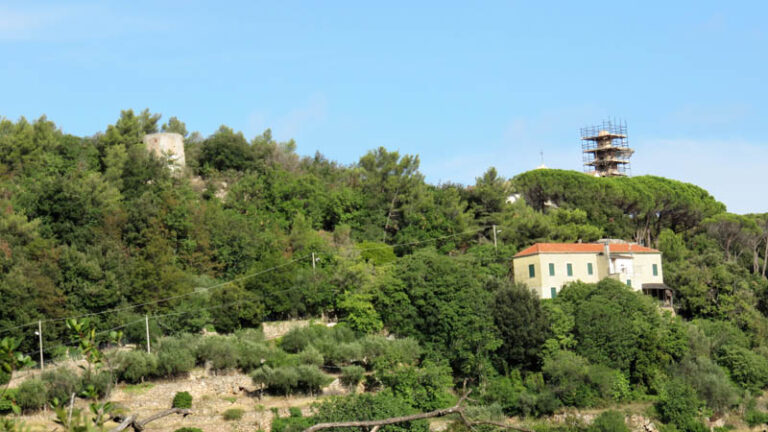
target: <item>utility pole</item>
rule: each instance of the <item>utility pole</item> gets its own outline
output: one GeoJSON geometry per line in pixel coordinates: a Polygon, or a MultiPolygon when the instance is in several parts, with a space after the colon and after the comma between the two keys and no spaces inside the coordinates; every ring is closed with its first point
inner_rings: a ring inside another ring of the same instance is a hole
{"type": "Polygon", "coordinates": [[[146,343],[147,353],[151,354],[150,341],[149,331],[148,320],[148,315],[145,315],[145,319],[146,337],[146,343]]]}
{"type": "Polygon", "coordinates": [[[312,258],[311,256],[312,262],[313,273],[315,272],[316,266],[316,261],[315,254],[316,253],[312,252],[312,258]]]}
{"type": "Polygon", "coordinates": [[[38,329],[37,333],[39,338],[39,345],[40,365],[41,371],[44,370],[44,362],[43,351],[42,330],[42,323],[40,319],[38,322],[38,329]]]}
{"type": "Polygon", "coordinates": [[[496,225],[492,225],[493,235],[493,241],[495,250],[497,250],[497,234],[496,225]]]}

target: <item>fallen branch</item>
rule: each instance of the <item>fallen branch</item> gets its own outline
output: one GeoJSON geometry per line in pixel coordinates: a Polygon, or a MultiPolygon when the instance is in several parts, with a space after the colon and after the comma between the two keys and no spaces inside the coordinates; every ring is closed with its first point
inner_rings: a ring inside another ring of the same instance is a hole
{"type": "Polygon", "coordinates": [[[185,417],[191,413],[190,409],[172,408],[152,415],[143,420],[139,420],[138,416],[134,415],[130,415],[124,418],[120,417],[113,417],[114,421],[119,422],[119,425],[109,431],[110,432],[121,432],[131,426],[135,432],[139,432],[143,431],[148,423],[173,414],[178,414],[185,417]]]}
{"type": "Polygon", "coordinates": [[[516,430],[522,432],[533,432],[527,429],[502,423],[486,421],[471,421],[465,417],[463,405],[472,390],[466,390],[457,403],[451,407],[427,412],[378,420],[360,421],[335,422],[319,423],[307,428],[302,432],[316,432],[325,429],[333,428],[358,427],[372,428],[371,432],[377,431],[382,426],[399,423],[409,422],[423,419],[441,417],[453,414],[458,414],[464,424],[471,429],[476,425],[484,424],[497,426],[502,428],[516,430]]]}

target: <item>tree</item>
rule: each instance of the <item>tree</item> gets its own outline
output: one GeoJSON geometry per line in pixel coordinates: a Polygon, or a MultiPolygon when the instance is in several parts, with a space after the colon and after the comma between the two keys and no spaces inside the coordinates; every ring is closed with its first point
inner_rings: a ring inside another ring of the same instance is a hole
{"type": "Polygon", "coordinates": [[[185,123],[181,121],[175,117],[170,117],[167,123],[162,125],[162,132],[168,132],[177,133],[183,136],[183,137],[187,137],[188,133],[185,123]]]}
{"type": "Polygon", "coordinates": [[[472,376],[482,375],[490,354],[502,344],[494,328],[493,317],[488,314],[488,305],[493,300],[489,292],[485,291],[470,262],[461,259],[438,255],[434,250],[422,250],[400,260],[391,276],[381,279],[376,304],[388,329],[402,336],[412,336],[441,356],[447,357],[456,373],[472,376]]]}
{"type": "Polygon", "coordinates": [[[501,289],[496,292],[495,300],[491,305],[491,313],[500,338],[503,342],[496,352],[503,364],[509,368],[520,368],[534,370],[541,364],[540,352],[544,343],[550,335],[549,328],[550,324],[542,308],[538,295],[522,284],[512,284],[507,282],[503,284],[501,289]]]}
{"type": "Polygon", "coordinates": [[[204,168],[206,167],[220,171],[232,170],[241,171],[245,171],[257,168],[257,161],[253,149],[249,144],[241,132],[236,132],[232,129],[222,125],[215,133],[203,141],[199,161],[200,166],[204,168]]]}

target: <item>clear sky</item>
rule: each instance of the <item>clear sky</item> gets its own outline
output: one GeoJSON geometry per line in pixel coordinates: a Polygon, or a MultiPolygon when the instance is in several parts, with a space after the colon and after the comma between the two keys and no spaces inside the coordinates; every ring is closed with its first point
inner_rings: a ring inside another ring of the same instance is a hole
{"type": "Polygon", "coordinates": [[[343,163],[355,162],[365,151],[379,146],[420,155],[422,171],[430,182],[471,183],[491,165],[508,177],[540,165],[540,151],[549,167],[581,170],[579,128],[613,117],[627,120],[631,145],[637,150],[632,160],[632,173],[661,175],[702,185],[735,212],[767,212],[768,203],[768,1],[519,2],[367,2],[148,1],[28,2],[0,2],[0,115],[13,119],[46,115],[70,134],[92,135],[115,121],[121,109],[148,109],[186,121],[188,128],[208,135],[224,123],[252,137],[269,126],[277,139],[296,138],[300,155],[320,152],[343,163]]]}

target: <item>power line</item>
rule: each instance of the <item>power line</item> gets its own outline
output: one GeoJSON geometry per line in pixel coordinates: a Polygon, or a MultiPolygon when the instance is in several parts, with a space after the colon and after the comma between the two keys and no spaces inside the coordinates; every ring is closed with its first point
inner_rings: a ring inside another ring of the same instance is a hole
{"type": "MultiPolygon", "coordinates": [[[[40,320],[44,323],[65,321],[68,319],[77,319],[101,315],[109,313],[126,311],[143,306],[160,303],[196,294],[244,280],[287,266],[307,258],[311,255],[306,255],[272,267],[254,273],[206,287],[196,287],[191,291],[187,293],[156,300],[149,302],[134,304],[106,310],[98,312],[85,314],[77,316],[50,319],[40,320]]],[[[24,324],[17,326],[0,329],[0,334],[16,329],[32,325],[36,325],[39,322],[35,322],[24,324]]]]}
{"type": "MultiPolygon", "coordinates": [[[[194,287],[193,290],[187,293],[147,302],[128,305],[97,312],[68,317],[38,320],[40,322],[45,323],[66,321],[68,319],[77,319],[130,310],[140,307],[155,304],[186,297],[240,281],[245,280],[261,275],[312,257],[312,254],[308,254],[281,264],[243,276],[206,287],[194,287]]],[[[389,245],[377,246],[359,249],[360,252],[389,248],[393,248],[433,242],[468,234],[475,233],[485,230],[487,227],[478,228],[443,236],[428,239],[389,245]]],[[[37,325],[38,321],[35,321],[15,326],[0,329],[0,334],[8,332],[17,329],[37,325]]]]}

